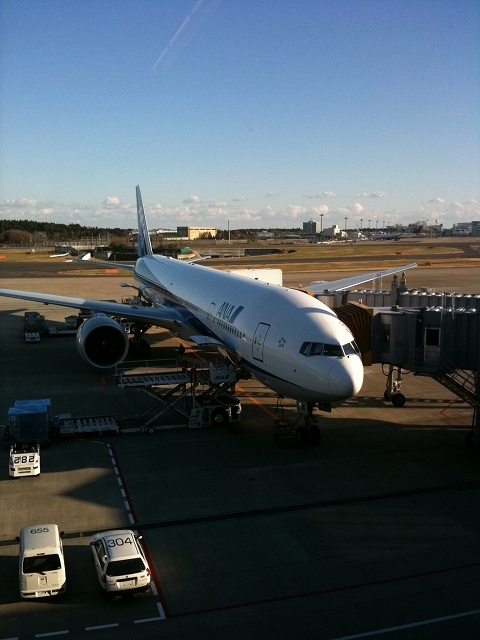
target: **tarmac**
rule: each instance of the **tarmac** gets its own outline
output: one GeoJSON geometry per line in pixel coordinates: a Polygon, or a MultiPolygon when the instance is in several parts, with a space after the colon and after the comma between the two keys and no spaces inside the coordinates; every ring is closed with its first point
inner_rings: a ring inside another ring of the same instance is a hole
{"type": "MultiPolygon", "coordinates": [[[[70,638],[143,638],[220,639],[253,638],[341,640],[371,637],[474,640],[480,638],[480,496],[479,451],[465,446],[464,440],[472,422],[472,409],[431,379],[406,374],[402,388],[408,402],[400,409],[383,399],[386,379],[379,364],[366,368],[364,386],[357,396],[334,407],[331,414],[317,412],[323,440],[319,446],[279,446],[274,439],[274,418],[294,418],[294,402],[285,399],[279,407],[275,395],[254,380],[241,380],[236,389],[242,404],[242,419],[227,426],[191,430],[182,427],[113,436],[68,439],[42,449],[42,474],[35,478],[8,479],[8,449],[0,449],[0,640],[63,636],[70,638]],[[94,531],[127,526],[142,533],[153,576],[152,593],[106,602],[100,594],[88,547],[94,531]],[[57,601],[20,601],[18,587],[18,543],[14,540],[23,526],[54,521],[64,532],[68,593],[57,601]]],[[[6,422],[8,409],[16,399],[51,398],[54,413],[71,412],[75,415],[114,415],[125,421],[151,406],[152,399],[139,390],[117,388],[112,372],[94,371],[78,357],[73,337],[53,338],[27,345],[22,338],[23,311],[38,310],[52,323],[62,321],[72,310],[0,298],[0,422],[6,422]]],[[[119,278],[101,276],[69,277],[2,279],[2,287],[120,300],[119,278]]],[[[177,356],[179,341],[167,331],[149,331],[152,359],[169,359],[177,356]]],[[[186,344],[189,358],[203,356],[186,344]]]]}

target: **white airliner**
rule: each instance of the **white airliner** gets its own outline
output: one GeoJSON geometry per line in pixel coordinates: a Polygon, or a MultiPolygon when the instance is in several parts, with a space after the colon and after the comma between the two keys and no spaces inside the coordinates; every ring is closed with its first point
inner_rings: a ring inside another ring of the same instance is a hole
{"type": "MultiPolygon", "coordinates": [[[[14,290],[0,289],[0,296],[16,298],[92,311],[94,315],[83,323],[78,330],[76,339],[78,351],[87,362],[99,368],[111,368],[125,359],[129,348],[128,336],[118,319],[123,318],[147,327],[154,325],[165,327],[199,344],[214,344],[224,351],[236,364],[279,395],[312,404],[323,405],[344,400],[358,393],[363,383],[363,367],[359,350],[350,331],[330,308],[304,292],[213,269],[198,263],[153,255],[140,190],[137,185],[138,255],[135,265],[117,265],[131,270],[144,305],[135,305],[14,290]]],[[[412,265],[314,286],[317,291],[339,290],[416,266],[412,265]]]]}

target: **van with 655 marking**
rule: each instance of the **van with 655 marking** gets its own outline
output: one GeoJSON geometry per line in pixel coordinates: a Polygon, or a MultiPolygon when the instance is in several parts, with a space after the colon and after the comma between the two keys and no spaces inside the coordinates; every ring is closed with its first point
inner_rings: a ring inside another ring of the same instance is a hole
{"type": "Polygon", "coordinates": [[[19,560],[19,582],[21,598],[34,598],[60,595],[66,591],[66,575],[63,548],[60,534],[57,524],[42,524],[24,527],[20,533],[19,539],[20,543],[19,560]]]}

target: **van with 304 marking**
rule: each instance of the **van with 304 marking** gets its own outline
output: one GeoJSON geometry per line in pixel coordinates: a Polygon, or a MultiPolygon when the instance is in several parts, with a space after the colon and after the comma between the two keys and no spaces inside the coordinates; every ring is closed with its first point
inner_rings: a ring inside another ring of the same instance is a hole
{"type": "Polygon", "coordinates": [[[60,534],[57,524],[41,524],[24,527],[21,531],[19,538],[20,543],[19,560],[19,582],[21,598],[33,598],[53,596],[63,594],[66,589],[66,576],[63,547],[60,534]]]}

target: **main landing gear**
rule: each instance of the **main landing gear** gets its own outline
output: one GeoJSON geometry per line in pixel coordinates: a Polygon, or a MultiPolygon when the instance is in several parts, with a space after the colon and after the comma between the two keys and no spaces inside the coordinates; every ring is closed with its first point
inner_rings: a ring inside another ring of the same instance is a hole
{"type": "Polygon", "coordinates": [[[152,325],[135,322],[133,329],[133,337],[130,341],[129,350],[129,354],[131,358],[148,358],[150,351],[150,344],[145,340],[144,335],[152,325]]]}

